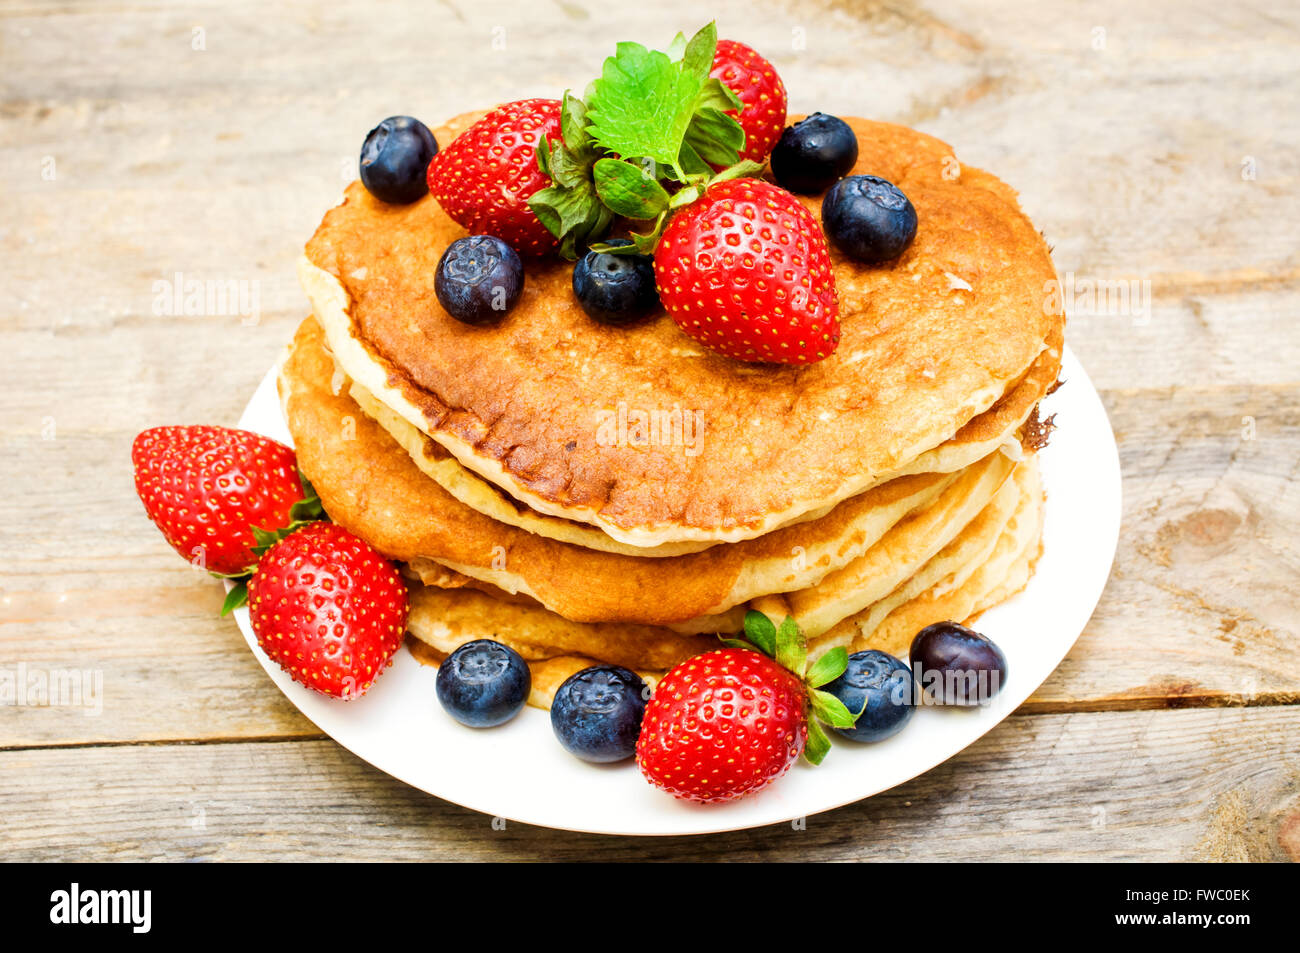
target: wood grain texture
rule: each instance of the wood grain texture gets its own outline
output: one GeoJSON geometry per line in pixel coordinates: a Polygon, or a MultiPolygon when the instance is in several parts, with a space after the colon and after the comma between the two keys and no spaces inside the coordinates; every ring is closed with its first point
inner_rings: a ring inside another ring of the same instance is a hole
{"type": "Polygon", "coordinates": [[[402,111],[435,119],[494,102],[582,86],[616,39],[665,39],[707,15],[682,0],[608,10],[580,0],[522,5],[504,0],[385,5],[382,16],[360,0],[274,9],[251,2],[104,6],[81,0],[54,5],[0,2],[0,380],[0,666],[89,669],[103,675],[102,713],[43,707],[0,708],[0,846],[28,857],[278,857],[330,855],[336,823],[352,830],[358,857],[578,857],[598,844],[613,857],[819,858],[999,856],[1008,829],[1031,856],[1086,858],[1276,857],[1268,825],[1294,784],[1300,592],[1300,118],[1295,111],[1300,11],[1263,3],[978,4],[975,0],[713,3],[722,33],[754,44],[774,60],[790,91],[792,112],[819,109],[910,123],[949,141],[962,161],[992,169],[1018,189],[1066,281],[1134,281],[1138,296],[1124,308],[1072,298],[1068,340],[1102,391],[1120,446],[1126,500],[1121,542],[1109,588],[1072,654],[1005,727],[954,761],[908,785],[790,832],[776,829],[698,841],[614,842],[522,829],[491,833],[484,818],[426,797],[376,773],[327,741],[271,686],[232,625],[216,618],[220,586],[177,561],[145,518],[131,488],[129,442],[144,425],[232,421],[306,309],[292,265],[319,218],[354,174],[358,142],[379,117],[402,111]],[[257,314],[158,314],[155,284],[180,274],[205,280],[249,282],[257,314]],[[1110,794],[1105,832],[1091,827],[1097,787],[1110,794]],[[191,828],[193,805],[207,803],[208,830],[191,828]]]}
{"type": "Polygon", "coordinates": [[[1289,740],[1300,728],[1300,709],[1280,707],[1258,710],[1103,713],[1012,717],[967,751],[916,780],[857,804],[806,819],[804,830],[789,824],[699,838],[614,838],[541,829],[511,822],[495,830],[490,817],[434,799],[386,776],[328,741],[44,749],[0,753],[0,813],[5,825],[6,859],[37,860],[74,856],[84,860],[268,860],[285,857],[319,860],[668,860],[951,860],[968,858],[1101,860],[1288,859],[1289,830],[1300,821],[1300,757],[1289,740]]]}

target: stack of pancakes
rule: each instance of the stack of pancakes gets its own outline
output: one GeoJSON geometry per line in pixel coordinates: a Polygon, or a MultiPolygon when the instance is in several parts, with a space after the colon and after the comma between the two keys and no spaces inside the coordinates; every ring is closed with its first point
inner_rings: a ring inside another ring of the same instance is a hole
{"type": "MultiPolygon", "coordinates": [[[[1034,453],[1043,436],[1036,409],[1059,375],[1064,318],[1043,306],[1054,272],[1047,248],[1006,185],[980,170],[960,167],[945,143],[900,126],[849,119],[860,141],[856,173],[880,174],[908,193],[921,223],[914,244],[896,261],[869,268],[833,254],[843,339],[828,360],[801,368],[740,363],[701,348],[664,314],[632,327],[600,326],[584,314],[572,294],[570,263],[527,261],[524,296],[498,326],[477,329],[450,319],[433,294],[435,267],[448,244],[465,234],[429,196],[409,206],[384,205],[354,182],[309,243],[299,273],[315,312],[299,329],[281,374],[281,397],[300,463],[332,518],[406,566],[413,587],[409,630],[416,655],[435,663],[465,641],[490,637],[516,648],[534,669],[533,703],[545,707],[565,677],[597,661],[623,665],[651,679],[680,660],[717,646],[716,633],[736,633],[748,608],[798,620],[815,656],[831,647],[879,648],[904,657],[914,633],[932,621],[968,619],[1023,588],[1040,553],[1043,495],[1034,453]]],[[[444,144],[481,115],[472,113],[434,131],[444,144]]],[[[821,199],[803,198],[816,215],[821,199]]]]}

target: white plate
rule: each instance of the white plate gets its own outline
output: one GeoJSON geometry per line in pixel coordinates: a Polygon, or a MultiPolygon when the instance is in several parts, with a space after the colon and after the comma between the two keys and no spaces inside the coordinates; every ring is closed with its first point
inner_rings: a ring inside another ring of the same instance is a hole
{"type": "MultiPolygon", "coordinates": [[[[998,643],[1009,661],[1005,687],[991,705],[967,711],[921,707],[903,732],[881,743],[863,746],[839,739],[820,768],[798,762],[787,775],[756,796],[726,805],[700,806],[679,801],[645,783],[633,762],[610,766],[592,766],[568,755],[552,737],[548,713],[528,707],[508,725],[482,731],[463,727],[442,711],[435,696],[436,669],[420,665],[405,649],[364,697],[351,703],[326,698],[295,683],[257,647],[245,608],[234,613],[245,639],[275,684],[311,721],[341,745],[386,773],[429,793],[489,815],[546,827],[609,834],[664,835],[708,833],[749,828],[804,817],[857,801],[900,784],[947,760],[986,733],[1020,705],[1060,663],[1089,619],[1109,576],[1120,524],[1121,488],[1117,449],[1104,408],[1085,371],[1067,348],[1061,377],[1068,383],[1044,402],[1059,426],[1040,458],[1047,498],[1043,555],[1026,590],[981,616],[979,629],[998,643]]],[[[274,367],[249,403],[238,425],[291,444],[276,395],[274,367]]]]}

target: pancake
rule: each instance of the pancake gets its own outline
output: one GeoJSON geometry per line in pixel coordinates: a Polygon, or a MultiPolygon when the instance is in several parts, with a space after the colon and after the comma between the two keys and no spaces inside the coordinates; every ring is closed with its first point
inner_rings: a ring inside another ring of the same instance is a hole
{"type": "Polygon", "coordinates": [[[932,622],[965,620],[1017,593],[1025,585],[1041,550],[1043,495],[1036,461],[1031,459],[1017,469],[1010,489],[1015,491],[1014,513],[992,537],[969,530],[929,561],[903,584],[869,607],[810,640],[809,657],[817,657],[836,645],[846,646],[853,652],[873,647],[905,659],[914,635],[932,622]]]}
{"type": "MultiPolygon", "coordinates": [[[[452,575],[445,580],[453,589],[411,584],[407,646],[422,663],[436,665],[459,646],[479,638],[492,638],[518,651],[529,666],[533,681],[529,705],[549,709],[557,689],[570,675],[595,664],[616,664],[638,672],[652,687],[672,665],[718,646],[716,638],[680,636],[663,628],[637,625],[572,623],[537,605],[513,604],[468,587],[474,581],[452,575]]],[[[1032,460],[1020,467],[978,519],[906,584],[821,637],[810,641],[810,657],[817,658],[834,645],[846,644],[852,652],[874,647],[906,660],[912,638],[925,626],[942,620],[974,621],[973,617],[1023,588],[1041,551],[1042,494],[1036,464],[1032,460]],[[1002,523],[1000,515],[1011,498],[1011,517],[1002,523]]]]}
{"type": "Polygon", "coordinates": [[[1014,480],[1009,479],[1018,466],[1002,454],[994,455],[983,468],[971,467],[935,503],[908,516],[861,557],[841,569],[829,574],[821,583],[805,589],[757,598],[753,607],[777,620],[791,614],[809,638],[815,639],[911,580],[917,571],[947,547],[966,548],[985,539],[991,548],[1003,526],[1011,517],[1019,496],[1014,480]]]}
{"type": "Polygon", "coordinates": [[[685,627],[689,631],[734,631],[739,606],[760,594],[810,587],[873,548],[898,522],[940,497],[949,487],[969,477],[966,487],[984,486],[990,496],[995,488],[978,474],[1001,472],[1011,465],[998,451],[959,474],[920,474],[894,480],[848,500],[823,517],[781,529],[760,538],[675,557],[644,559],[558,542],[494,520],[457,500],[416,466],[409,455],[350,398],[344,379],[337,380],[320,326],[309,318],[299,329],[280,375],[281,396],[300,464],[332,518],[391,558],[406,562],[433,561],[509,593],[525,595],[567,619],[582,622],[622,622],[685,627]]]}
{"type": "MultiPolygon", "coordinates": [[[[356,382],[351,382],[349,393],[365,413],[383,427],[406,450],[419,468],[459,501],[496,520],[553,539],[603,551],[649,557],[670,556],[699,551],[715,543],[703,542],[666,543],[655,547],[638,547],[619,542],[593,526],[536,512],[460,464],[445,448],[416,428],[356,382]]],[[[1016,433],[1059,374],[1063,332],[1056,326],[1045,347],[1029,370],[994,406],[965,425],[948,441],[916,458],[893,477],[922,473],[951,473],[966,467],[1002,447],[1010,447],[1016,439],[1016,433]]]]}
{"type": "MultiPolygon", "coordinates": [[[[948,145],[904,127],[852,119],[861,152],[855,171],[883,175],[905,190],[918,212],[921,227],[911,247],[894,262],[867,268],[832,253],[840,305],[841,345],[826,361],[800,368],[748,365],[705,351],[664,316],[632,328],[606,328],[587,319],[572,296],[567,262],[531,262],[521,301],[497,328],[473,328],[452,320],[438,305],[432,289],[436,263],[449,243],[464,234],[429,196],[407,207],[380,204],[355,182],[310,240],[299,274],[343,370],[376,398],[449,451],[461,464],[538,513],[592,525],[619,542],[643,548],[690,541],[729,542],[755,538],[861,493],[943,443],[998,401],[1028,370],[1063,319],[1043,308],[1044,287],[1056,277],[1043,239],[1016,206],[1012,190],[984,172],[956,168],[948,145]],[[690,440],[682,426],[647,442],[631,431],[605,426],[621,411],[699,422],[690,440]]],[[[442,142],[455,135],[449,125],[435,131],[442,142]]],[[[816,213],[820,199],[802,199],[816,213]]]]}
{"type": "Polygon", "coordinates": [[[567,655],[582,656],[636,670],[666,670],[688,657],[719,647],[718,639],[710,636],[683,636],[658,627],[623,624],[574,623],[538,606],[511,604],[470,588],[444,589],[414,584],[410,589],[408,632],[441,652],[448,653],[467,642],[486,637],[504,643],[517,651],[528,661],[567,655]]]}

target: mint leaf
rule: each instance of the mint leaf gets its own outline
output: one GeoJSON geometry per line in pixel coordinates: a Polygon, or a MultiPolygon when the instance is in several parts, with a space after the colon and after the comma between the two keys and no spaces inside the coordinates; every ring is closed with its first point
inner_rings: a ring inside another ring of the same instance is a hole
{"type": "Polygon", "coordinates": [[[594,166],[595,190],[604,204],[617,215],[635,219],[652,219],[668,208],[669,196],[665,189],[643,168],[617,159],[605,158],[597,161],[594,166]]]}
{"type": "Polygon", "coordinates": [[[841,646],[836,646],[823,655],[813,664],[808,673],[807,681],[810,686],[816,688],[828,683],[839,677],[847,669],[848,655],[847,650],[841,646]]]}
{"type": "Polygon", "coordinates": [[[561,141],[542,142],[537,150],[537,166],[551,181],[551,186],[536,193],[528,201],[541,222],[560,240],[560,254],[571,260],[587,248],[621,254],[652,253],[666,225],[668,212],[701,197],[716,168],[726,168],[725,176],[744,174],[737,167],[745,133],[729,112],[740,108],[739,98],[720,81],[709,76],[717,43],[717,24],[709,23],[688,40],[679,33],[665,54],[632,42],[618,43],[615,54],[604,61],[601,76],[587,87],[582,99],[566,91],[561,108],[561,141]],[[647,231],[632,234],[633,246],[611,246],[601,242],[616,216],[653,223],[647,231]]]}
{"type": "Polygon", "coordinates": [[[605,60],[601,77],[595,81],[588,103],[589,132],[600,146],[625,158],[647,157],[665,165],[675,165],[704,80],[673,61],[665,53],[649,50],[637,43],[625,42],[617,45],[616,55],[605,60]]]}

